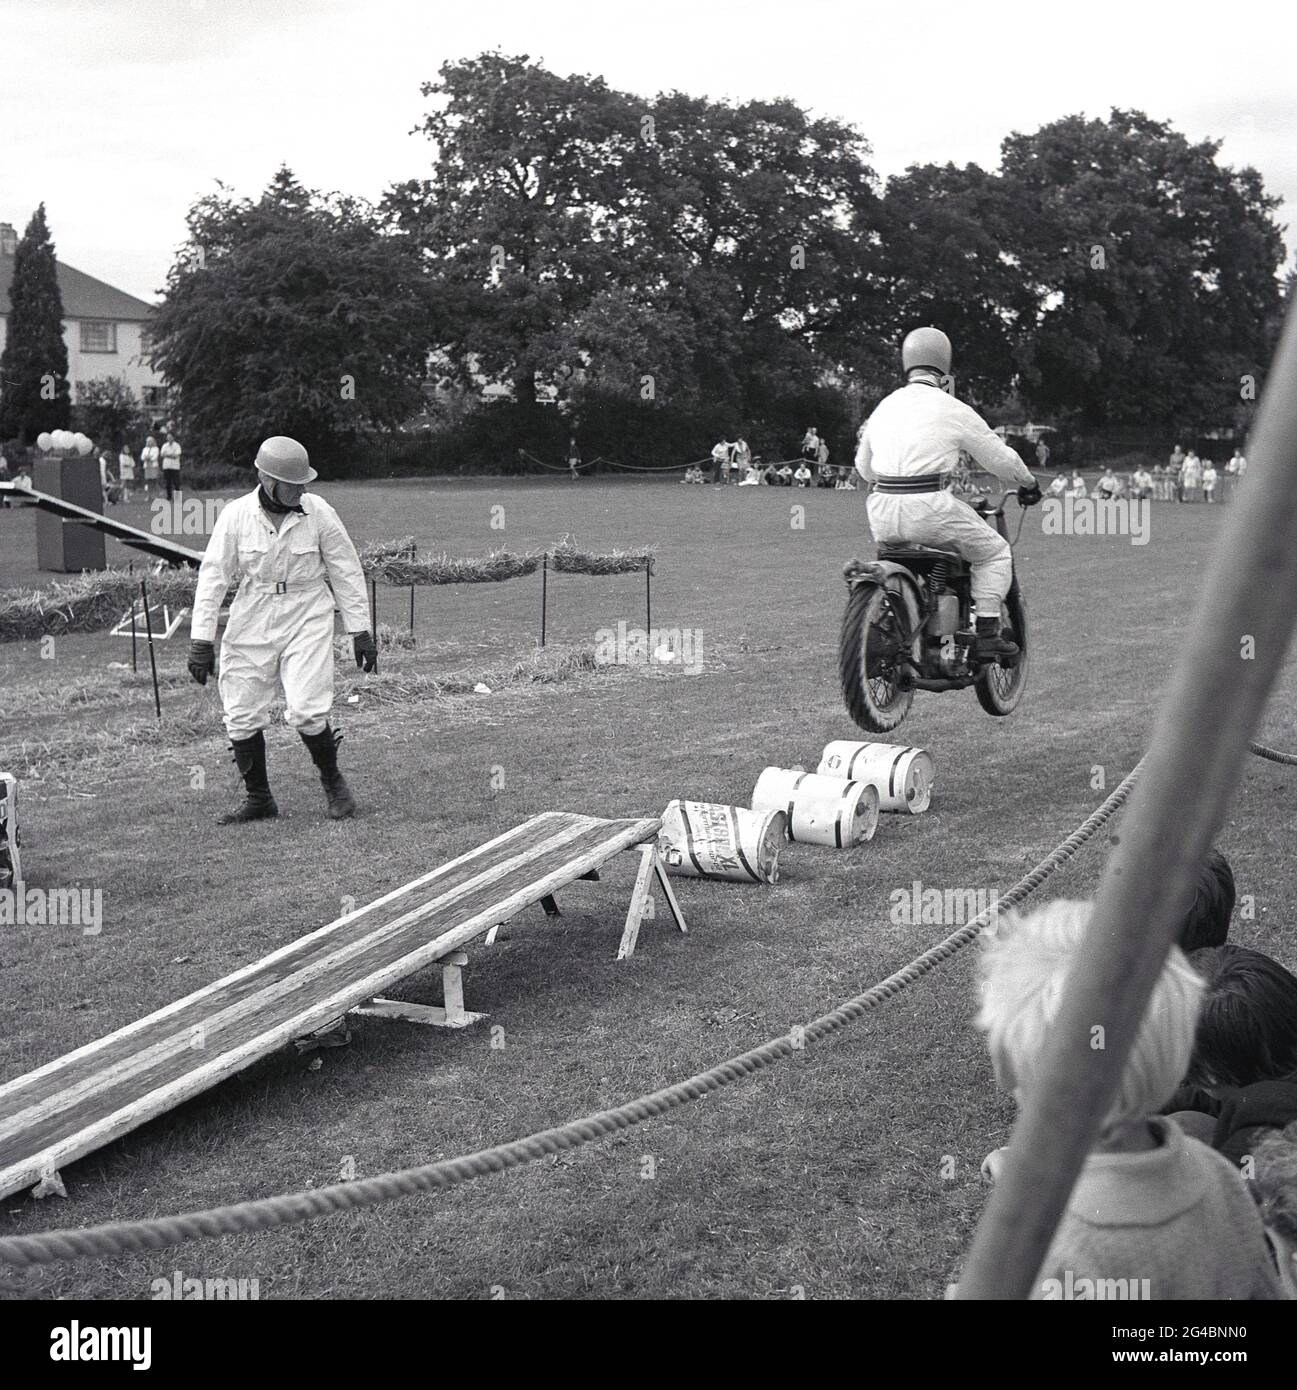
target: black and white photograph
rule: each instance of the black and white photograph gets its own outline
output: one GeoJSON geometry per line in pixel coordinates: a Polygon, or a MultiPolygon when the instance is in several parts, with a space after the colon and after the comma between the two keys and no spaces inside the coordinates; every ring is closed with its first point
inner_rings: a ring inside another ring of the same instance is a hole
{"type": "Polygon", "coordinates": [[[955,3],[522,0],[0,0],[0,1328],[27,1365],[160,1373],[334,1369],[328,1303],[364,1305],[346,1351],[374,1368],[410,1339],[408,1304],[855,1302],[961,1365],[953,1340],[1027,1336],[1031,1322],[964,1303],[1086,1302],[1038,1329],[1081,1366],[1260,1364],[1283,1349],[1280,1302],[1297,1299],[1297,78],[1290,5],[955,3]]]}

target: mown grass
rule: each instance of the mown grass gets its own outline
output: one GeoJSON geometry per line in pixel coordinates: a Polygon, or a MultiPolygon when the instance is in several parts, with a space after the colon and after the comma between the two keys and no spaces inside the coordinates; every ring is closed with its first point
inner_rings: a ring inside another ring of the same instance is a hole
{"type": "MultiPolygon", "coordinates": [[[[28,879],[103,888],[104,930],[10,928],[0,963],[0,1077],[9,1078],[195,989],[338,915],[346,896],[365,901],[544,808],[616,816],[659,812],[672,796],[745,802],[765,764],[813,763],[827,739],[851,735],[833,675],[843,559],[864,548],[863,500],[855,494],[691,489],[658,484],[375,485],[327,489],[358,540],[413,532],[421,551],[463,555],[544,545],[569,532],[588,550],[656,543],[655,623],[702,629],[700,672],[615,669],[556,683],[379,706],[353,669],[338,690],[343,764],[363,806],[356,822],[330,825],[305,751],[282,726],[269,736],[279,822],[218,832],[211,820],[234,796],[233,773],[219,733],[186,734],[185,719],[214,719],[214,696],[178,682],[164,693],[164,727],[153,746],[112,747],[152,719],[151,690],[137,681],[138,703],[44,699],[41,692],[101,681],[124,647],[102,635],[60,639],[50,660],[25,644],[0,648],[1,765],[17,741],[104,738],[100,753],[35,769],[27,788],[28,879]],[[505,506],[506,531],[490,529],[495,503],[505,506]]],[[[454,1035],[361,1019],[350,1045],[310,1059],[284,1051],[64,1171],[69,1202],[12,1198],[0,1208],[3,1233],[167,1213],[337,1181],[349,1157],[360,1177],[513,1138],[675,1081],[821,1012],[897,968],[950,929],[891,921],[890,893],[911,885],[1003,889],[1078,823],[1139,757],[1224,509],[1157,507],[1152,542],[1043,536],[1030,518],[1018,554],[1033,621],[1033,669],[1026,702],[1010,720],[990,720],[969,695],[921,696],[901,735],[932,750],[939,774],[932,812],[916,819],[885,818],[874,841],[850,853],[790,845],[774,888],[678,881],[689,937],[649,922],[632,961],[613,961],[633,865],[567,892],[554,924],[536,910],[469,958],[466,1001],[505,1029],[500,1049],[485,1026],[454,1035]]],[[[1012,1123],[975,1034],[970,950],[825,1046],[617,1139],[448,1193],[254,1237],[200,1243],[157,1254],[0,1275],[7,1296],[145,1296],[156,1277],[256,1277],[266,1297],[629,1297],[941,1297],[985,1200],[977,1166],[1012,1123]]],[[[417,593],[415,651],[385,653],[385,670],[424,675],[503,668],[533,647],[539,628],[539,579],[417,593]]],[[[1220,841],[1257,913],[1235,932],[1292,964],[1290,831],[1297,784],[1289,771],[1250,760],[1220,841]]],[[[643,623],[644,578],[550,576],[549,638],[581,647],[619,619],[643,623]]],[[[1083,895],[1094,885],[1106,845],[1097,841],[1041,893],[1083,895]]],[[[1263,732],[1272,743],[1297,748],[1288,669],[1263,732]]],[[[16,575],[24,523],[0,512],[0,553],[16,575]]],[[[408,621],[408,595],[380,590],[380,617],[408,621]]],[[[406,981],[405,998],[436,1002],[437,971],[406,981]]],[[[162,649],[163,673],[183,672],[181,642],[162,649]]]]}

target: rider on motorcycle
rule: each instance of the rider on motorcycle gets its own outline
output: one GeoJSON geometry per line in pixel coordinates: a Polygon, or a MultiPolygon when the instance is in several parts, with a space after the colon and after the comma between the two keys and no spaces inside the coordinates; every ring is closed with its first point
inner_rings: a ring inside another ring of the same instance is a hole
{"type": "Polygon", "coordinates": [[[968,505],[943,487],[947,475],[958,467],[961,448],[983,468],[1007,482],[1017,484],[1020,505],[1029,506],[1041,499],[1040,487],[1017,453],[999,438],[973,409],[943,388],[951,368],[952,350],[947,334],[933,327],[920,327],[907,334],[901,350],[906,383],[882,400],[860,430],[855,467],[865,480],[874,484],[868,499],[868,519],[876,544],[914,543],[956,551],[969,562],[971,592],[976,613],[975,662],[1014,661],[1019,648],[1000,634],[1001,605],[1013,581],[1010,545],[968,505]]]}

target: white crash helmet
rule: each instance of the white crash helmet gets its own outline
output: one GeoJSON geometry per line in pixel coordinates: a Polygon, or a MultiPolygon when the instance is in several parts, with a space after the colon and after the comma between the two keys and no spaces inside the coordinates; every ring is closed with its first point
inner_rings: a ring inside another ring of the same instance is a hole
{"type": "Polygon", "coordinates": [[[902,343],[902,365],[906,373],[915,368],[926,368],[944,376],[949,374],[952,360],[952,345],[947,335],[941,330],[931,326],[923,326],[909,332],[902,343]]]}

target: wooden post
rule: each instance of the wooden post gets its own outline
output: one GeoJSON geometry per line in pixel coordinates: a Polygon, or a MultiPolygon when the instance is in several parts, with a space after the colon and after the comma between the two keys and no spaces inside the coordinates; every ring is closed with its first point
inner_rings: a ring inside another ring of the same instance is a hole
{"type": "Polygon", "coordinates": [[[546,643],[547,580],[548,570],[548,552],[543,555],[542,570],[542,600],[540,644],[543,648],[546,643]]]}
{"type": "Polygon", "coordinates": [[[133,597],[131,612],[131,635],[132,645],[131,649],[132,661],[132,669],[133,673],[138,672],[137,649],[137,621],[133,597]]]}
{"type": "MultiPolygon", "coordinates": [[[[415,629],[415,585],[412,580],[410,587],[410,606],[409,629],[412,635],[415,629]]],[[[412,562],[415,560],[417,545],[412,541],[410,556],[412,562]]]]}
{"type": "Polygon", "coordinates": [[[161,718],[160,697],[157,674],[155,652],[148,598],[146,580],[141,578],[141,590],[152,678],[152,682],[155,701],[156,717],[160,722],[161,718]]]}
{"type": "Polygon", "coordinates": [[[1162,701],[1146,760],[1098,889],[1091,928],[1073,969],[1044,1053],[1040,1083],[1029,1097],[1014,1130],[1003,1173],[980,1222],[958,1291],[961,1299],[1024,1298],[1032,1291],[1064,1206],[1113,1096],[1157,977],[1192,899],[1198,869],[1225,815],[1230,796],[1246,763],[1247,745],[1284,658],[1297,610],[1297,314],[1289,312],[1247,453],[1251,467],[1223,528],[1169,689],[1162,701]]]}
{"type": "Polygon", "coordinates": [[[376,578],[371,578],[370,586],[371,590],[370,598],[371,618],[371,634],[376,644],[378,638],[376,604],[376,578]]]}
{"type": "Polygon", "coordinates": [[[646,625],[645,629],[646,637],[652,631],[651,612],[651,577],[652,557],[646,557],[645,562],[646,588],[646,625]]]}

